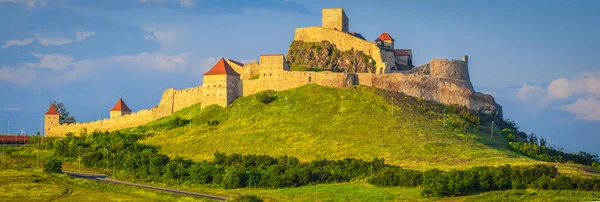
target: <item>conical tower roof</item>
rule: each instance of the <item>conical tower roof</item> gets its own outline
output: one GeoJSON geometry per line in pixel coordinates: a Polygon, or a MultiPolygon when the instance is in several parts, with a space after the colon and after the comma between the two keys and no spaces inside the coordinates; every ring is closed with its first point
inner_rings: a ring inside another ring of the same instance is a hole
{"type": "Polygon", "coordinates": [[[48,110],[45,114],[46,115],[58,115],[59,113],[56,108],[55,105],[56,104],[51,104],[48,110]]]}
{"type": "Polygon", "coordinates": [[[226,59],[222,58],[213,66],[214,67],[204,74],[205,75],[218,75],[225,74],[229,75],[240,76],[225,60],[226,59]]]}
{"type": "Polygon", "coordinates": [[[130,112],[131,111],[121,98],[120,98],[114,106],[110,111],[126,111],[130,112]]]}

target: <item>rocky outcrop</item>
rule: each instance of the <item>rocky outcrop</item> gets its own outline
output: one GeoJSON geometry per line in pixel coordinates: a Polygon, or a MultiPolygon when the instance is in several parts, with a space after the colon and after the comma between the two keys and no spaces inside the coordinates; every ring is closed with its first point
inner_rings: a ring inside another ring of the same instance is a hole
{"type": "Polygon", "coordinates": [[[365,54],[361,51],[351,50],[341,51],[333,44],[327,41],[315,42],[305,42],[296,40],[291,43],[287,56],[287,60],[290,65],[290,70],[295,71],[317,71],[322,70],[336,72],[359,73],[374,73],[376,69],[376,63],[371,56],[365,54]]]}

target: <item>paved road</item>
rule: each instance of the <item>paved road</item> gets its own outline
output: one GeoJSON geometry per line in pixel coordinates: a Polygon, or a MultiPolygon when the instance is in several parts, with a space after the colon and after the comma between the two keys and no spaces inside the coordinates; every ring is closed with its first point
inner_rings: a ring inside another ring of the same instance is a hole
{"type": "Polygon", "coordinates": [[[79,173],[73,172],[63,171],[63,173],[70,175],[74,177],[82,178],[99,181],[125,185],[138,187],[162,191],[179,194],[188,195],[192,196],[205,198],[215,200],[224,201],[228,198],[225,197],[199,193],[179,190],[160,187],[146,185],[127,182],[110,179],[106,178],[106,175],[102,174],[79,173]]]}

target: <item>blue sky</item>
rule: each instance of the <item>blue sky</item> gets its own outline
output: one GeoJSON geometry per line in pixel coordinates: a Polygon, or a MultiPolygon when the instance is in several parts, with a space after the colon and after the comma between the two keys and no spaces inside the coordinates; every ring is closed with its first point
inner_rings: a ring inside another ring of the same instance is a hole
{"type": "Polygon", "coordinates": [[[203,72],[207,71],[221,56],[241,61],[257,60],[260,54],[286,53],[296,27],[319,26],[321,7],[343,7],[350,19],[350,30],[359,33],[372,41],[382,32],[389,32],[396,40],[396,47],[413,49],[415,65],[423,64],[434,58],[458,59],[468,54],[471,79],[477,91],[492,94],[503,107],[505,118],[515,119],[524,131],[546,137],[558,146],[568,151],[583,151],[600,153],[600,85],[600,66],[597,60],[600,56],[600,1],[435,1],[349,1],[240,0],[107,0],[103,1],[47,0],[0,0],[0,96],[0,116],[3,134],[7,132],[7,119],[11,120],[11,132],[24,130],[28,132],[39,130],[41,118],[51,100],[62,101],[79,122],[109,117],[108,111],[121,96],[132,110],[148,109],[156,105],[165,89],[173,87],[179,89],[201,85],[203,72]]]}

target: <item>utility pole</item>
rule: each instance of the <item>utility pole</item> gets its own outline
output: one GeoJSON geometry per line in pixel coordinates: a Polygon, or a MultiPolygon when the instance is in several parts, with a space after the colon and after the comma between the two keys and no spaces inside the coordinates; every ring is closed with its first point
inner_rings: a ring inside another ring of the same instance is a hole
{"type": "Polygon", "coordinates": [[[312,182],[315,184],[315,201],[318,201],[317,190],[317,183],[316,182],[312,182]]]}
{"type": "Polygon", "coordinates": [[[39,161],[39,156],[40,150],[39,152],[40,148],[40,144],[41,138],[38,142],[37,149],[37,153],[36,151],[37,155],[37,168],[39,168],[39,164],[40,160],[39,161]]]}
{"type": "Polygon", "coordinates": [[[444,129],[446,126],[446,108],[444,108],[444,129]]]}
{"type": "Polygon", "coordinates": [[[238,128],[241,129],[241,111],[240,104],[238,101],[237,106],[238,104],[238,128]]]}
{"type": "Polygon", "coordinates": [[[79,172],[81,175],[81,155],[80,148],[81,148],[78,144],[78,160],[79,172]]]}
{"type": "Polygon", "coordinates": [[[105,148],[106,152],[106,161],[107,169],[106,167],[107,173],[107,177],[109,174],[109,159],[108,152],[109,152],[107,148],[105,148]]]}
{"type": "Polygon", "coordinates": [[[394,99],[392,96],[391,101],[392,99],[391,105],[392,103],[392,116],[394,116],[394,99]]]}
{"type": "Polygon", "coordinates": [[[492,121],[491,124],[491,136],[489,137],[493,138],[493,133],[494,121],[492,121]]]}
{"type": "Polygon", "coordinates": [[[342,102],[342,107],[341,112],[342,110],[342,114],[343,116],[344,108],[344,96],[341,96],[342,102]]]}

